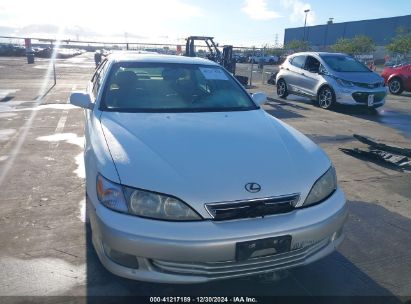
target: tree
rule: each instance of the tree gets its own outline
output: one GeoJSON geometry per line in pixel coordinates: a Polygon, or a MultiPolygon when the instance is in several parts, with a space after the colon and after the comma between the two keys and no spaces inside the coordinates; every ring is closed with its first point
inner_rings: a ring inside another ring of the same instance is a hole
{"type": "Polygon", "coordinates": [[[331,46],[331,49],[336,52],[351,54],[355,53],[354,52],[354,50],[352,42],[350,39],[343,38],[339,38],[335,44],[331,46]]]}
{"type": "Polygon", "coordinates": [[[308,51],[310,48],[309,44],[307,41],[297,40],[292,40],[285,45],[285,49],[290,50],[292,50],[296,52],[301,51],[308,51]]]}
{"type": "Polygon", "coordinates": [[[405,55],[411,51],[411,34],[409,29],[403,28],[398,28],[397,31],[397,35],[392,39],[391,43],[386,46],[386,51],[387,49],[390,53],[395,54],[405,55]]]}
{"type": "Polygon", "coordinates": [[[281,56],[284,54],[284,49],[280,48],[269,48],[271,49],[266,49],[266,50],[265,54],[268,55],[281,56]]]}
{"type": "Polygon", "coordinates": [[[354,54],[369,54],[375,51],[375,44],[373,40],[369,37],[364,35],[360,35],[353,38],[352,41],[354,48],[354,54]]]}
{"type": "Polygon", "coordinates": [[[284,48],[277,48],[272,50],[272,55],[279,56],[277,57],[283,56],[285,52],[284,48]]]}
{"type": "Polygon", "coordinates": [[[375,45],[373,41],[370,37],[364,35],[360,35],[350,39],[344,38],[340,38],[331,48],[333,51],[345,53],[352,55],[367,54],[372,53],[375,49],[375,45]]]}

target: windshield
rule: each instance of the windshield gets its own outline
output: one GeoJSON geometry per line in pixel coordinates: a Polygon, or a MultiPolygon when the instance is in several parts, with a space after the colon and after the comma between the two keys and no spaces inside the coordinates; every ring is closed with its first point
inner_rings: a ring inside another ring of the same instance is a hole
{"type": "Polygon", "coordinates": [[[352,57],[343,55],[321,55],[321,57],[331,69],[337,72],[371,72],[367,67],[352,57]]]}
{"type": "Polygon", "coordinates": [[[252,110],[258,108],[244,89],[226,72],[221,68],[217,66],[182,64],[158,63],[119,62],[113,65],[103,95],[101,110],[124,112],[188,112],[211,111],[231,111],[252,110]]]}

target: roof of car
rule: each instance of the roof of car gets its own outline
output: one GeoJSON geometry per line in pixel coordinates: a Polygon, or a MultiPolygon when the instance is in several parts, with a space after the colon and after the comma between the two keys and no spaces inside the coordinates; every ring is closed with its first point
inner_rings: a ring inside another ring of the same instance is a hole
{"type": "Polygon", "coordinates": [[[117,52],[109,55],[108,59],[118,62],[121,61],[127,61],[150,62],[172,63],[185,64],[191,64],[212,65],[219,65],[212,61],[206,59],[195,57],[190,57],[171,55],[164,55],[151,52],[141,52],[125,51],[123,52],[117,52]]]}
{"type": "Polygon", "coordinates": [[[289,56],[302,55],[315,55],[319,56],[326,55],[335,55],[344,56],[348,55],[343,53],[327,52],[297,52],[299,53],[294,53],[289,56]]]}

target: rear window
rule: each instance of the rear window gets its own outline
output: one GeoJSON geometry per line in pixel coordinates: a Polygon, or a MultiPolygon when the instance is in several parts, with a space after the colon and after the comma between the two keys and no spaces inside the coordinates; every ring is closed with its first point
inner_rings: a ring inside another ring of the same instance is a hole
{"type": "Polygon", "coordinates": [[[369,68],[352,57],[348,56],[340,55],[321,55],[321,57],[331,69],[337,72],[371,72],[369,68]]]}
{"type": "Polygon", "coordinates": [[[210,111],[230,111],[253,110],[258,108],[244,89],[224,70],[217,66],[182,64],[158,63],[121,62],[113,65],[106,83],[100,109],[107,111],[130,112],[187,112],[210,111]]]}

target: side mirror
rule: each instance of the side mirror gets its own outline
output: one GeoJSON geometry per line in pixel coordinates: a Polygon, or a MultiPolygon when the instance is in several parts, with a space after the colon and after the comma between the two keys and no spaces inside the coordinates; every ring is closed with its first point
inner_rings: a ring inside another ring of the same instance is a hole
{"type": "Polygon", "coordinates": [[[91,101],[90,97],[87,93],[83,92],[72,92],[70,96],[70,103],[75,106],[82,107],[80,108],[88,109],[92,110],[94,105],[91,101]]]}
{"type": "Polygon", "coordinates": [[[326,68],[321,65],[318,70],[318,74],[323,75],[329,75],[327,70],[326,69],[326,68]]]}
{"type": "Polygon", "coordinates": [[[251,96],[253,100],[256,104],[260,106],[261,105],[267,101],[267,95],[263,93],[259,92],[257,93],[253,93],[251,96]]]}

